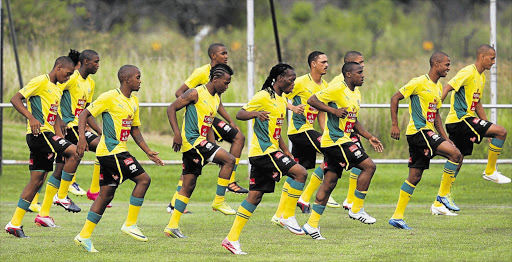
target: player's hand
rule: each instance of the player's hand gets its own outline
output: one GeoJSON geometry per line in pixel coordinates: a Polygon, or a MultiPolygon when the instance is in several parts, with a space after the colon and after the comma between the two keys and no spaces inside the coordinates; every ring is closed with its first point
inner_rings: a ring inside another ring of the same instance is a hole
{"type": "Polygon", "coordinates": [[[397,126],[392,126],[391,131],[391,137],[396,140],[399,140],[400,138],[400,128],[397,126]]]}
{"type": "Polygon", "coordinates": [[[339,118],[344,119],[348,114],[348,110],[347,112],[348,107],[343,107],[341,108],[335,109],[335,115],[339,118]]]}
{"type": "Polygon", "coordinates": [[[240,132],[241,132],[240,128],[234,123],[236,122],[232,122],[230,123],[229,124],[229,125],[236,129],[240,132]]]}
{"type": "Polygon", "coordinates": [[[287,151],[288,152],[283,152],[284,154],[292,159],[296,159],[295,158],[291,152],[287,151]]]}
{"type": "Polygon", "coordinates": [[[40,133],[40,130],[41,124],[35,117],[31,117],[30,119],[29,117],[29,123],[31,130],[32,134],[37,137],[40,133]]]}
{"type": "Polygon", "coordinates": [[[269,120],[269,116],[270,112],[266,111],[259,111],[254,113],[256,113],[256,118],[257,118],[261,121],[265,121],[269,120]]]}
{"type": "Polygon", "coordinates": [[[305,110],[305,104],[299,104],[301,105],[294,106],[292,109],[292,111],[296,114],[303,114],[305,110]]]}
{"type": "Polygon", "coordinates": [[[151,151],[150,150],[147,154],[148,158],[159,166],[164,166],[164,164],[162,160],[158,156],[159,152],[151,151]]]}
{"type": "Polygon", "coordinates": [[[80,158],[82,158],[84,154],[85,151],[88,151],[88,145],[86,140],[84,139],[79,139],[78,144],[77,142],[76,152],[80,158]]]}
{"type": "Polygon", "coordinates": [[[176,135],[175,134],[173,141],[173,145],[172,147],[175,152],[177,152],[181,149],[182,143],[182,138],[180,134],[176,135]]]}
{"type": "Polygon", "coordinates": [[[61,131],[63,136],[65,137],[67,134],[67,128],[68,130],[66,123],[65,125],[64,121],[59,121],[59,127],[61,131]]]}
{"type": "Polygon", "coordinates": [[[374,148],[377,152],[382,153],[384,148],[380,140],[374,136],[373,136],[368,140],[370,143],[374,148]]]}

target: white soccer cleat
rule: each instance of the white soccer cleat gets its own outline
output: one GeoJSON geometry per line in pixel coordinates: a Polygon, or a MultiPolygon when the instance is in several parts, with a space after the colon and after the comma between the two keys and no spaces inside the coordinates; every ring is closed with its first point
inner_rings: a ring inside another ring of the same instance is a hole
{"type": "Polygon", "coordinates": [[[434,206],[434,204],[432,204],[430,209],[432,214],[435,215],[441,215],[452,216],[456,216],[459,215],[455,213],[450,211],[450,210],[443,205],[439,207],[434,206]]]}
{"type": "Polygon", "coordinates": [[[306,235],[310,235],[313,239],[318,240],[325,240],[325,239],[320,233],[320,228],[315,228],[311,226],[307,223],[302,228],[306,234],[306,235]]]}
{"type": "Polygon", "coordinates": [[[483,173],[483,179],[494,182],[499,184],[503,184],[510,183],[511,181],[511,179],[503,175],[497,170],[496,170],[490,175],[486,175],[485,170],[483,173]]]}
{"type": "Polygon", "coordinates": [[[271,222],[276,225],[282,228],[284,227],[280,222],[279,216],[278,218],[276,215],[273,215],[272,219],[271,217],[271,222]]]}
{"type": "Polygon", "coordinates": [[[329,196],[329,198],[327,202],[326,206],[332,208],[340,208],[341,206],[338,202],[333,199],[332,196],[329,196]]]}
{"type": "Polygon", "coordinates": [[[292,216],[286,219],[282,217],[279,219],[280,223],[292,233],[298,235],[304,235],[305,233],[299,225],[297,221],[296,220],[295,216],[292,216]]]}
{"type": "Polygon", "coordinates": [[[359,212],[355,213],[352,212],[352,209],[349,210],[348,215],[351,218],[355,220],[358,220],[365,224],[372,224],[376,223],[376,219],[368,214],[364,211],[364,208],[361,208],[361,209],[359,212]]]}
{"type": "Polygon", "coordinates": [[[43,216],[37,215],[34,221],[37,226],[50,227],[61,227],[56,225],[53,218],[49,216],[43,216]]]}
{"type": "Polygon", "coordinates": [[[350,210],[352,207],[353,203],[348,203],[347,199],[345,199],[343,203],[343,208],[346,210],[350,210]]]}
{"type": "Polygon", "coordinates": [[[239,241],[240,240],[234,241],[229,241],[227,237],[222,241],[222,246],[226,248],[229,251],[236,255],[244,255],[248,253],[242,251],[241,248],[239,241]]]}

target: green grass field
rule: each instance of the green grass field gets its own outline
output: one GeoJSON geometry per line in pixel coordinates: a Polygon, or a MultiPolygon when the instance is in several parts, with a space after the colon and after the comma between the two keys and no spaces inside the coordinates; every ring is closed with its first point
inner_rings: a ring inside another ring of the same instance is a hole
{"type": "MultiPolygon", "coordinates": [[[[408,172],[406,165],[379,165],[367,196],[365,209],[378,220],[375,225],[367,225],[349,219],[345,210],[328,208],[321,219],[320,224],[325,241],[314,241],[308,236],[296,236],[271,224],[270,220],[279,200],[282,181],[276,185],[276,193],[266,195],[242,233],[241,240],[243,250],[250,254],[243,256],[234,256],[219,244],[228,233],[235,217],[211,211],[210,204],[214,196],[218,166],[208,165],[198,180],[198,184],[188,207],[194,214],[181,216],[180,230],[190,238],[184,239],[170,239],[162,233],[170,218],[165,209],[175,189],[181,170],[181,166],[144,166],[152,178],[152,183],[147,193],[138,224],[149,239],[147,243],[138,242],[119,231],[126,217],[133,182],[129,181],[119,187],[112,208],[107,210],[93,233],[92,240],[100,253],[90,254],[75,245],[72,238],[79,233],[85,221],[91,202],[84,197],[71,196],[84,211],[76,214],[69,213],[56,206],[52,207],[51,214],[60,228],[40,228],[33,223],[36,214],[28,212],[23,221],[25,233],[32,238],[19,239],[7,234],[0,234],[0,261],[134,261],[338,261],[342,260],[355,261],[510,261],[512,256],[512,184],[500,185],[485,181],[481,177],[484,165],[466,165],[460,173],[453,189],[457,203],[462,209],[457,217],[444,217],[430,215],[429,208],[437,192],[442,170],[442,165],[433,165],[425,172],[423,181],[418,186],[406,211],[405,219],[414,230],[408,231],[398,230],[388,225],[387,221],[393,213],[400,187],[408,172]]],[[[0,182],[0,222],[3,227],[12,216],[19,196],[29,177],[27,166],[4,166],[0,182]]],[[[28,152],[24,140],[23,124],[5,123],[4,155],[6,159],[26,159],[28,152]]],[[[180,159],[181,155],[170,151],[171,137],[148,135],[147,140],[152,148],[160,151],[163,159],[180,159]]],[[[90,183],[92,166],[79,166],[77,180],[86,189],[90,183]]],[[[348,182],[345,173],[332,195],[340,203],[345,198],[348,182]]],[[[248,187],[247,166],[240,166],[237,176],[241,185],[248,187]]],[[[227,200],[233,208],[237,208],[245,196],[227,193],[227,200]]],[[[131,142],[128,148],[140,160],[146,160],[142,152],[131,142]]],[[[500,165],[500,170],[507,175],[512,175],[512,165],[500,165]]],[[[297,212],[297,219],[301,225],[310,217],[297,212]]],[[[92,153],[88,153],[85,159],[93,159],[92,153]]]]}

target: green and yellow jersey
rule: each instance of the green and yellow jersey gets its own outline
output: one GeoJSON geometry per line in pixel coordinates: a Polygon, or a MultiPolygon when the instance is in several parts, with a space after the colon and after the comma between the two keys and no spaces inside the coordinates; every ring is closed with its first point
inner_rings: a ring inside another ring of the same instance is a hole
{"type": "Polygon", "coordinates": [[[428,75],[422,75],[411,80],[398,91],[406,98],[410,97],[409,108],[410,119],[407,128],[406,135],[411,135],[417,133],[418,131],[426,129],[435,130],[434,122],[438,108],[440,108],[442,104],[441,98],[442,86],[440,82],[435,83],[430,79],[428,75]]]}
{"type": "Polygon", "coordinates": [[[91,103],[94,92],[95,87],[95,83],[93,79],[89,76],[84,80],[78,70],[75,71],[68,81],[60,86],[63,92],[61,103],[61,108],[62,120],[66,123],[68,127],[78,126],[78,118],[80,114],[85,108],[87,103],[91,103]]]}
{"type": "Polygon", "coordinates": [[[96,156],[104,156],[117,154],[128,151],[127,146],[127,141],[131,131],[131,126],[140,126],[139,111],[139,104],[137,96],[131,95],[129,99],[121,93],[120,88],[108,91],[102,94],[86,108],[94,118],[101,113],[103,121],[103,133],[96,150],[96,156]]]}
{"type": "Polygon", "coordinates": [[[456,91],[451,93],[450,106],[450,110],[446,120],[446,124],[459,122],[468,117],[475,117],[475,107],[481,98],[485,84],[485,75],[478,72],[475,65],[473,64],[465,67],[458,72],[448,83],[456,91]]]}
{"type": "Polygon", "coordinates": [[[220,101],[220,97],[216,94],[212,96],[210,92],[209,92],[204,84],[195,88],[198,93],[198,99],[197,103],[186,105],[183,119],[183,123],[181,133],[183,143],[181,148],[181,152],[185,152],[190,150],[201,142],[206,140],[208,132],[212,125],[214,117],[216,116],[220,101]]]}
{"type": "Polygon", "coordinates": [[[262,121],[257,118],[253,119],[253,128],[254,134],[252,138],[250,151],[249,153],[249,157],[259,156],[274,152],[279,150],[279,138],[281,137],[282,127],[285,118],[287,105],[286,99],[275,94],[273,99],[270,94],[270,93],[264,90],[261,90],[254,95],[254,97],[242,108],[250,112],[266,111],[270,112],[268,121],[262,121]]]}
{"type": "Polygon", "coordinates": [[[357,119],[360,106],[361,94],[358,88],[355,88],[354,91],[350,90],[345,82],[331,82],[327,88],[315,94],[318,100],[333,108],[338,109],[338,108],[347,107],[347,116],[343,119],[339,118],[335,115],[328,113],[327,114],[324,132],[321,141],[321,147],[328,147],[342,144],[347,142],[351,142],[350,134],[353,132],[353,128],[357,119]]]}
{"type": "MultiPolygon", "coordinates": [[[[41,123],[40,132],[51,132],[55,133],[54,127],[59,109],[60,100],[62,95],[61,89],[55,84],[51,82],[48,73],[34,78],[24,87],[18,92],[27,100],[27,110],[41,123]]],[[[27,134],[32,134],[28,119],[27,122],[27,134]]]]}
{"type": "Polygon", "coordinates": [[[326,81],[322,79],[322,84],[318,85],[312,78],[310,74],[308,74],[297,78],[295,81],[295,85],[293,91],[288,94],[283,95],[290,100],[292,100],[292,104],[295,106],[303,104],[306,105],[303,114],[297,114],[293,113],[288,129],[288,135],[296,134],[310,130],[315,130],[313,125],[319,111],[313,107],[309,106],[307,103],[308,98],[319,91],[325,89],[328,85],[326,81]]]}
{"type": "Polygon", "coordinates": [[[195,69],[188,79],[184,83],[190,88],[194,88],[198,86],[203,85],[209,82],[209,76],[211,68],[211,64],[207,64],[205,65],[195,69]]]}

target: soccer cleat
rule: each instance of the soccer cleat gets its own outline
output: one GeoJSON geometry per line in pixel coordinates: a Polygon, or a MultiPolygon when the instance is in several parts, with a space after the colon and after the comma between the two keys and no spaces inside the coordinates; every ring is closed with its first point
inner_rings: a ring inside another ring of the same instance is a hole
{"type": "Polygon", "coordinates": [[[349,217],[355,220],[358,220],[365,224],[374,224],[376,221],[376,219],[372,217],[364,211],[363,207],[359,212],[355,213],[352,212],[352,208],[350,211],[349,209],[348,215],[349,217]]]}
{"type": "Polygon", "coordinates": [[[342,206],[334,200],[330,195],[326,206],[328,207],[335,208],[339,208],[342,206]]]}
{"type": "Polygon", "coordinates": [[[238,185],[237,181],[231,183],[230,182],[225,190],[236,194],[245,194],[249,193],[249,190],[242,187],[238,185]]]}
{"type": "Polygon", "coordinates": [[[236,255],[244,255],[248,253],[242,251],[241,248],[239,241],[240,240],[234,241],[229,241],[227,237],[222,241],[222,246],[226,248],[229,251],[236,255]]]}
{"type": "MultiPolygon", "coordinates": [[[[90,192],[90,190],[88,190],[86,194],[87,194],[87,198],[90,200],[95,201],[98,196],[99,196],[99,192],[95,193],[90,192]]],[[[110,202],[107,206],[107,208],[111,208],[112,206],[112,205],[110,202]]]]}
{"type": "Polygon", "coordinates": [[[178,228],[172,228],[166,227],[164,230],[165,235],[169,236],[167,237],[178,238],[187,238],[187,236],[183,235],[178,228]]]}
{"type": "Polygon", "coordinates": [[[10,234],[16,237],[21,238],[29,238],[29,237],[25,235],[23,230],[23,226],[13,226],[10,221],[5,227],[5,231],[10,234]]]}
{"type": "Polygon", "coordinates": [[[75,183],[70,184],[68,190],[68,191],[77,196],[83,196],[87,194],[87,192],[80,187],[78,183],[74,182],[75,183]]]}
{"type": "Polygon", "coordinates": [[[222,202],[218,204],[212,203],[212,209],[215,211],[219,211],[225,215],[235,215],[236,213],[236,211],[229,206],[226,202],[227,201],[222,201],[222,202]]]}
{"type": "Polygon", "coordinates": [[[453,202],[453,198],[452,197],[448,195],[444,197],[437,195],[437,196],[436,200],[441,203],[448,209],[452,211],[460,211],[460,208],[453,202]]]}
{"type": "Polygon", "coordinates": [[[271,222],[276,225],[282,228],[285,227],[280,223],[279,218],[279,216],[278,218],[275,214],[271,219],[271,222]]]}
{"type": "Polygon", "coordinates": [[[87,251],[93,253],[93,252],[97,252],[99,251],[95,249],[90,239],[90,238],[81,238],[79,233],[74,239],[74,243],[75,242],[77,246],[81,246],[87,251]]]}
{"type": "Polygon", "coordinates": [[[32,204],[29,206],[29,210],[28,211],[30,212],[39,213],[39,212],[41,208],[40,204],[38,203],[36,204],[32,204]]]}
{"type": "Polygon", "coordinates": [[[69,212],[77,213],[81,211],[81,208],[76,205],[67,195],[65,199],[61,199],[57,197],[59,196],[56,194],[53,199],[54,204],[62,207],[69,212]]]}
{"type": "Polygon", "coordinates": [[[303,202],[299,199],[297,202],[297,208],[298,206],[301,210],[303,214],[310,214],[311,212],[311,208],[309,204],[304,202],[303,202]]]}
{"type": "Polygon", "coordinates": [[[399,229],[411,230],[412,228],[407,225],[403,219],[392,219],[392,217],[389,221],[389,223],[390,225],[395,227],[399,229]]]}
{"type": "Polygon", "coordinates": [[[483,175],[483,179],[494,182],[499,184],[503,184],[510,183],[511,181],[511,179],[503,175],[497,170],[495,170],[491,175],[487,175],[484,170],[483,175]]]}
{"type": "Polygon", "coordinates": [[[292,216],[286,219],[282,217],[279,220],[280,223],[292,233],[298,235],[304,235],[305,233],[299,225],[297,221],[296,220],[295,216],[292,216]]]}
{"type": "Polygon", "coordinates": [[[34,221],[37,226],[50,227],[61,227],[56,225],[53,218],[49,216],[43,216],[37,215],[34,221]]]}
{"type": "Polygon", "coordinates": [[[348,203],[347,199],[345,199],[343,203],[343,208],[346,210],[350,210],[352,207],[353,203],[348,203]]]}
{"type": "Polygon", "coordinates": [[[311,226],[307,223],[302,227],[306,235],[310,235],[313,239],[318,240],[325,240],[325,239],[320,233],[320,228],[315,228],[311,226]]]}
{"type": "Polygon", "coordinates": [[[131,226],[126,226],[124,223],[121,229],[122,232],[132,237],[137,240],[145,242],[149,239],[145,236],[143,234],[140,230],[138,226],[135,224],[131,226]]]}
{"type": "MultiPolygon", "coordinates": [[[[174,209],[174,207],[171,202],[166,209],[167,211],[167,213],[173,213],[174,209]]],[[[186,209],[185,210],[183,213],[184,214],[191,214],[194,213],[186,209]]]]}
{"type": "Polygon", "coordinates": [[[452,216],[456,216],[459,215],[455,213],[450,211],[450,210],[443,205],[439,207],[434,206],[434,204],[432,204],[430,209],[432,214],[435,215],[443,215],[452,216]]]}

